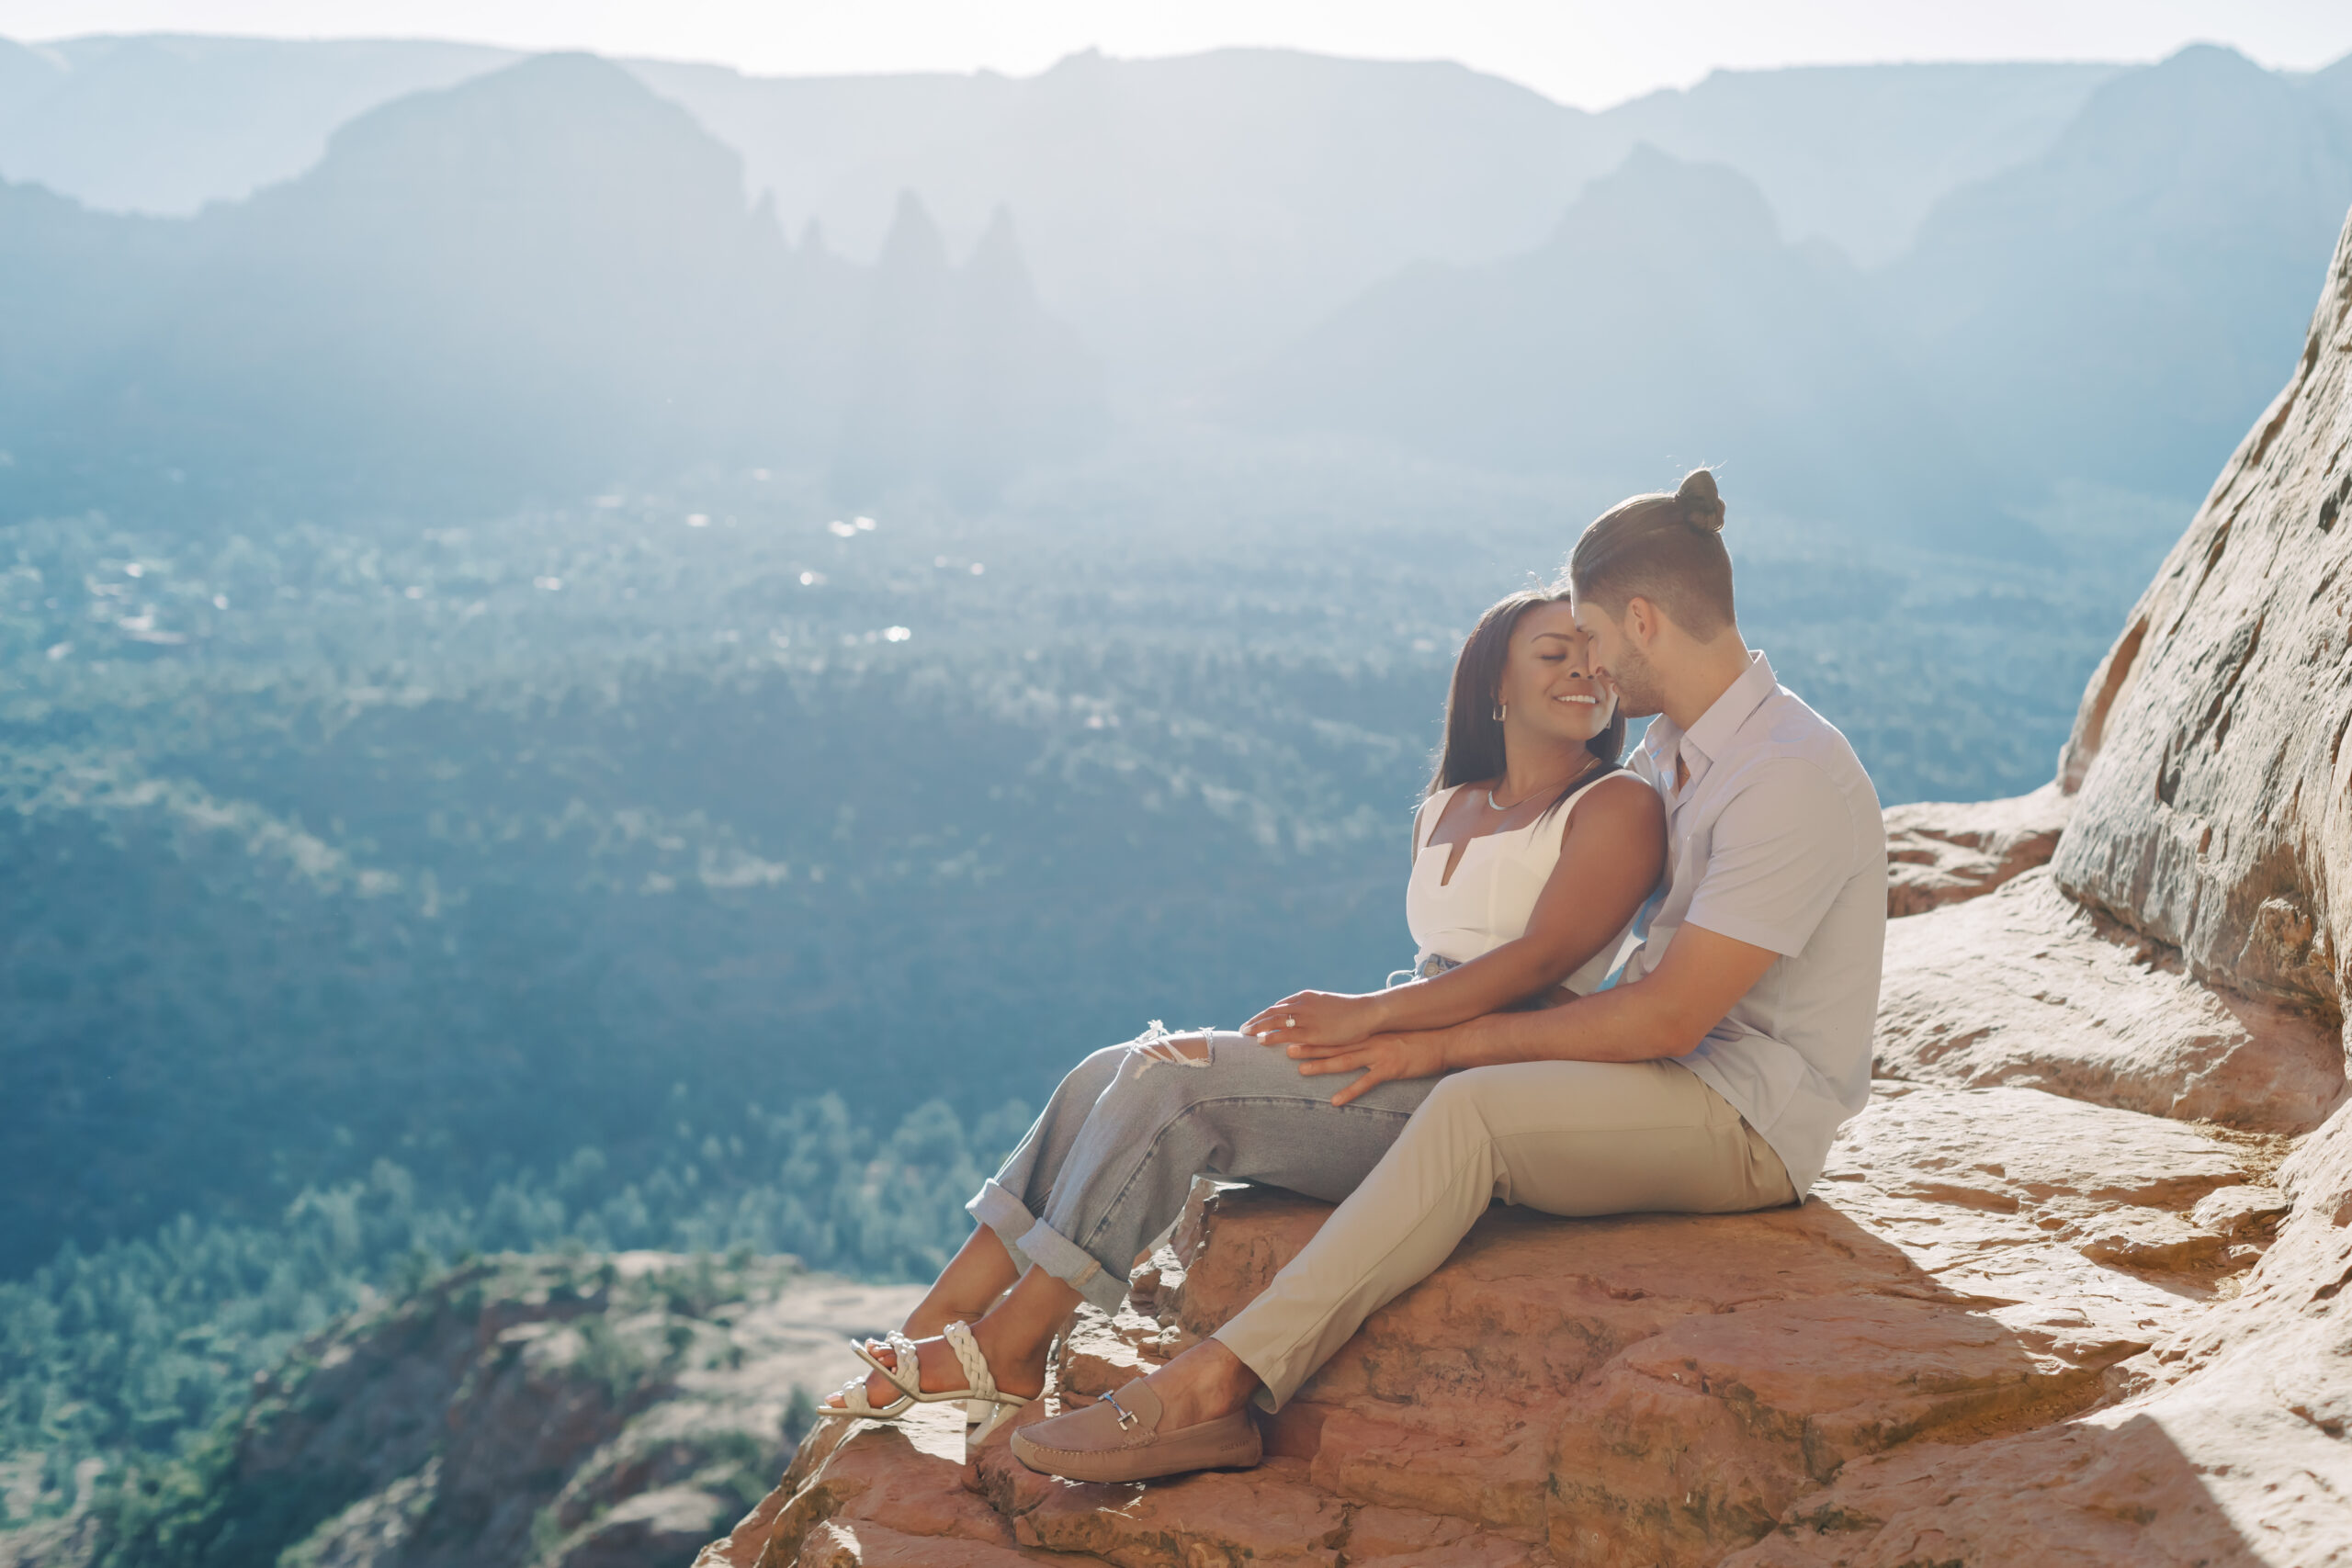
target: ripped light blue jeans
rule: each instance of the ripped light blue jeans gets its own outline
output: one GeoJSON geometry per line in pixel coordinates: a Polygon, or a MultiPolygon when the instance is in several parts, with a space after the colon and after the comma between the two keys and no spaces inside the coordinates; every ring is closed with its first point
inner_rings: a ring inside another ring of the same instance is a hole
{"type": "Polygon", "coordinates": [[[1040,1266],[1107,1312],[1117,1311],[1137,1256],[1177,1220],[1195,1174],[1272,1184],[1335,1203],[1348,1196],[1380,1161],[1440,1077],[1386,1082],[1343,1107],[1330,1104],[1346,1075],[1303,1076],[1287,1054],[1236,1032],[1201,1032],[1170,1037],[1157,1023],[1138,1041],[1094,1052],[1067,1074],[1023,1142],[967,1208],[999,1235],[1018,1266],[1040,1266]]]}

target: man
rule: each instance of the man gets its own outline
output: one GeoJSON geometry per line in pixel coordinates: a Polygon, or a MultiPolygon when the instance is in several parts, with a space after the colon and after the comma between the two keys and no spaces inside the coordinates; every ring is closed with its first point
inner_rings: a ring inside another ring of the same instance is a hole
{"type": "Polygon", "coordinates": [[[1574,614],[1629,716],[1657,716],[1632,764],[1661,792],[1668,811],[1668,877],[1637,919],[1618,976],[1593,995],[1542,1011],[1496,1013],[1442,1031],[1379,1036],[1345,1047],[1288,1046],[1304,1073],[1360,1073],[1334,1097],[1341,1104],[1383,1081],[1444,1075],[1382,1161],[1259,1298],[1202,1344],[1102,1402],[1015,1432],[1013,1451],[1029,1467],[1076,1480],[1124,1481],[1257,1461],[1261,1446],[1250,1403],[1275,1411],[1373,1312],[1439,1266],[1495,1198],[1570,1216],[1637,1212],[1730,1213],[1797,1201],[1820,1172],[1836,1129],[1865,1105],[1886,917],[1883,825],[1874,790],[1844,737],[1785,689],[1738,633],[1721,501],[1712,474],[1698,469],[1673,493],[1633,497],[1588,527],[1568,562],[1574,614]]]}

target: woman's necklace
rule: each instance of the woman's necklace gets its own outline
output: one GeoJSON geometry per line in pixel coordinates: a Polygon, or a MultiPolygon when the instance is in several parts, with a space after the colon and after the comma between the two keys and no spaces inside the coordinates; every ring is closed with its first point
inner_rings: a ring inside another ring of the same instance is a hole
{"type": "MultiPolygon", "coordinates": [[[[1494,791],[1491,787],[1486,792],[1489,808],[1498,814],[1505,814],[1533,797],[1534,792],[1508,807],[1503,807],[1496,800],[1494,791]]],[[[1601,760],[1594,756],[1561,786],[1564,793],[1586,777],[1601,760]]]]}

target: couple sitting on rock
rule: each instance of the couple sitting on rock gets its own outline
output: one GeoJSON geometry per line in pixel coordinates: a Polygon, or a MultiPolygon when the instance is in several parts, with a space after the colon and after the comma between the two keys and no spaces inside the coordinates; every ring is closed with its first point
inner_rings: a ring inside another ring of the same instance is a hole
{"type": "Polygon", "coordinates": [[[1409,981],[1367,996],[1299,992],[1228,1032],[1148,1035],[1091,1055],[1068,1074],[1025,1139],[968,1206],[980,1224],[899,1333],[856,1348],[874,1372],[843,1389],[828,1408],[887,1419],[922,1400],[964,1399],[977,1441],[1042,1390],[1052,1337],[1080,1301],[1115,1313],[1137,1257],[1175,1221],[1196,1173],[1273,1184],[1339,1204],[1308,1245],[1217,1333],[1100,1402],[1015,1430],[1012,1452],[1032,1469],[1081,1481],[1126,1481],[1257,1462],[1261,1444],[1250,1405],[1276,1411],[1371,1314],[1437,1269],[1496,1198],[1562,1215],[1747,1211],[1796,1202],[1821,1170],[1835,1132],[1865,1105],[1886,910],[1884,832],[1873,788],[1844,737],[1784,688],[1737,630],[1717,485],[1699,469],[1674,491],[1628,499],[1589,525],[1571,555],[1565,592],[1517,593],[1487,612],[1464,646],[1451,688],[1442,759],[1415,821],[1406,911],[1420,953],[1409,981]],[[1657,716],[1628,767],[1620,765],[1627,716],[1657,716]]]}

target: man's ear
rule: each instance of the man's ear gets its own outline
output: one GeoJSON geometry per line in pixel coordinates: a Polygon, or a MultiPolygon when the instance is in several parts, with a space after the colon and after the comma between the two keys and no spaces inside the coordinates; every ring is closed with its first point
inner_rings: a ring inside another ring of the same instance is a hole
{"type": "Polygon", "coordinates": [[[1619,622],[1625,636],[1637,647],[1645,651],[1655,644],[1662,627],[1663,618],[1656,604],[1643,596],[1636,595],[1629,597],[1619,622]]]}

